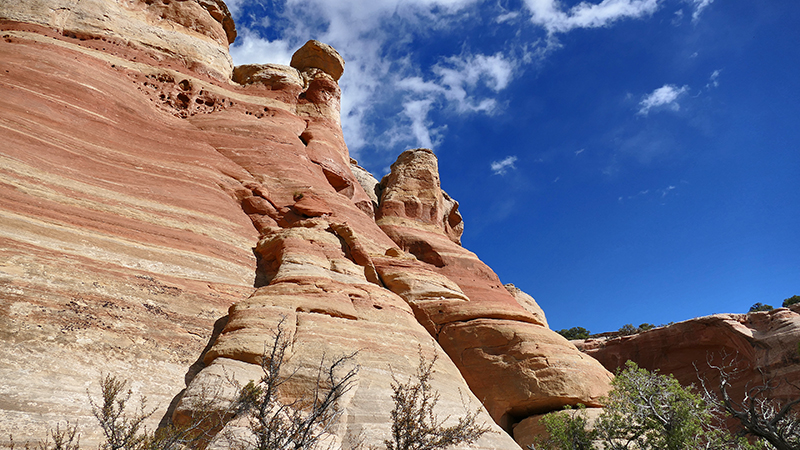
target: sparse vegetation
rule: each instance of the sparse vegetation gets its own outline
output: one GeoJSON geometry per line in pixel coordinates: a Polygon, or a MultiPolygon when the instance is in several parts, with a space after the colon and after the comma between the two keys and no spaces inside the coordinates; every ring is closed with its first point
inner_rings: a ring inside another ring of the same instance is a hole
{"type": "Polygon", "coordinates": [[[582,327],[573,327],[569,329],[562,329],[557,332],[569,340],[582,339],[588,339],[591,335],[590,331],[582,327]]]}
{"type": "Polygon", "coordinates": [[[797,303],[800,303],[800,296],[798,295],[794,295],[791,297],[787,298],[783,300],[782,306],[784,307],[788,307],[797,303]]]}
{"type": "Polygon", "coordinates": [[[306,450],[315,449],[329,432],[330,428],[342,412],[337,406],[339,399],[350,389],[359,369],[354,360],[355,354],[339,357],[328,365],[323,358],[317,369],[316,382],[307,396],[295,399],[288,403],[281,402],[279,395],[283,386],[292,379],[296,372],[284,374],[285,353],[292,341],[291,336],[287,336],[284,330],[282,320],[275,331],[271,347],[266,350],[261,360],[261,365],[264,375],[258,382],[250,382],[240,390],[238,410],[249,415],[249,426],[250,438],[239,444],[244,448],[250,448],[258,450],[280,450],[285,449],[306,450]],[[337,375],[341,370],[345,370],[347,365],[353,365],[342,375],[337,375]]]}
{"type": "Polygon", "coordinates": [[[549,414],[542,417],[541,421],[548,432],[548,436],[539,438],[532,448],[543,450],[591,450],[595,447],[593,442],[597,433],[589,428],[589,424],[585,416],[585,406],[580,403],[575,411],[567,405],[564,412],[549,414]]]}
{"type": "Polygon", "coordinates": [[[770,311],[774,309],[772,305],[759,303],[758,301],[758,303],[753,304],[750,308],[748,312],[752,313],[753,312],[766,311],[770,311]]]}
{"type": "MultiPolygon", "coordinates": [[[[105,439],[99,446],[101,450],[175,450],[204,449],[228,422],[238,417],[246,420],[246,436],[223,433],[231,448],[238,450],[312,450],[330,447],[331,430],[343,411],[337,403],[352,386],[359,369],[355,362],[355,354],[342,356],[328,363],[324,356],[317,369],[316,378],[307,394],[298,399],[280,391],[297,375],[297,370],[287,374],[284,366],[286,352],[293,338],[285,332],[282,320],[274,332],[271,345],[267,345],[261,359],[262,378],[242,386],[234,380],[227,380],[237,388],[234,400],[220,407],[219,389],[203,389],[194,404],[192,416],[186,424],[171,424],[151,432],[144,425],[156,409],[148,409],[145,396],[132,402],[133,392],[129,381],[107,374],[100,378],[100,399],[96,400],[87,389],[90,406],[105,439]]],[[[431,384],[436,356],[428,362],[420,351],[420,361],[416,372],[404,382],[394,378],[391,384],[395,406],[391,413],[391,438],[384,441],[387,450],[442,450],[460,444],[471,444],[490,430],[477,421],[480,408],[472,411],[465,407],[465,414],[455,420],[449,416],[441,418],[434,412],[440,397],[431,384]]],[[[36,446],[36,450],[80,450],[78,427],[68,422],[63,428],[59,424],[36,446]]],[[[364,449],[363,436],[357,436],[351,449],[364,449]]],[[[15,449],[14,438],[10,435],[10,448],[15,449]]],[[[29,443],[24,449],[32,450],[29,443]]]]}
{"type": "Polygon", "coordinates": [[[636,334],[638,331],[636,327],[631,324],[624,324],[618,331],[618,335],[625,336],[636,334]]]}
{"type": "Polygon", "coordinates": [[[129,401],[133,393],[129,386],[127,381],[120,380],[110,374],[101,377],[100,384],[102,395],[102,404],[97,404],[89,394],[89,400],[93,414],[102,429],[105,439],[102,448],[108,450],[135,450],[143,447],[143,443],[150,439],[144,427],[144,421],[153,414],[154,410],[146,410],[146,399],[141,397],[139,409],[131,416],[128,412],[129,401]]]}
{"type": "Polygon", "coordinates": [[[652,324],[648,323],[643,323],[637,327],[632,324],[625,324],[618,330],[618,334],[622,336],[634,335],[651,329],[656,328],[656,326],[652,324]]]}
{"type": "Polygon", "coordinates": [[[384,441],[387,450],[439,450],[462,444],[471,444],[489,431],[488,427],[481,425],[476,421],[480,410],[466,411],[464,416],[458,418],[457,423],[446,426],[449,417],[439,418],[434,410],[439,400],[439,394],[431,387],[431,379],[436,356],[428,363],[420,351],[420,361],[416,373],[404,383],[394,378],[392,385],[394,408],[391,412],[392,426],[391,438],[384,441]]]}
{"type": "MultiPolygon", "coordinates": [[[[740,435],[731,434],[723,425],[724,412],[716,398],[704,390],[703,395],[681,385],[670,375],[663,375],[640,368],[629,361],[612,383],[613,389],[606,401],[606,406],[591,430],[582,409],[570,414],[556,413],[541,418],[550,436],[545,439],[541,439],[532,446],[530,450],[633,450],[755,450],[772,448],[761,440],[762,436],[752,433],[753,443],[749,442],[740,435]]],[[[780,450],[799,447],[776,447],[780,450]]]]}
{"type": "Polygon", "coordinates": [[[791,400],[780,400],[772,398],[770,394],[779,382],[766,378],[762,371],[762,382],[756,386],[748,386],[741,401],[732,398],[729,392],[732,382],[742,371],[734,357],[723,355],[719,363],[714,363],[709,358],[708,365],[719,373],[720,381],[718,390],[709,389],[703,382],[703,387],[707,397],[714,399],[722,410],[740,424],[742,435],[768,442],[771,447],[778,450],[796,450],[800,448],[800,387],[794,386],[798,394],[791,400]]]}

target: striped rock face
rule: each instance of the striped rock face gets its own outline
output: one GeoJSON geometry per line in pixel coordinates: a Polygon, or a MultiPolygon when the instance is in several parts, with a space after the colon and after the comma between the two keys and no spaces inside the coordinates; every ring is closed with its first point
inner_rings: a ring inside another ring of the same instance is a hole
{"type": "Polygon", "coordinates": [[[800,340],[800,305],[791,305],[790,307],[746,314],[717,314],[688,320],[625,337],[608,337],[575,342],[582,351],[598,360],[609,370],[616,370],[630,360],[645,368],[671,374],[684,385],[699,384],[699,377],[705,378],[708,388],[718,389],[720,382],[719,372],[709,365],[721,366],[728,363],[730,373],[735,368],[738,374],[730,380],[729,395],[737,402],[745,398],[747,391],[763,384],[769,379],[772,384],[768,397],[786,402],[797,399],[797,387],[800,382],[800,352],[797,347],[800,340]]]}
{"type": "Polygon", "coordinates": [[[479,419],[494,429],[476,444],[481,449],[509,449],[517,446],[506,431],[527,416],[577,402],[593,405],[608,388],[609,373],[550,330],[527,296],[524,309],[487,266],[458,244],[463,227],[456,203],[440,189],[433,153],[422,150],[402,155],[382,184],[350,160],[339,120],[338,53],[318,43],[292,67],[269,64],[232,69],[226,47],[235,34],[224,4],[209,0],[157,2],[87,0],[65,6],[55,2],[18,1],[0,11],[0,380],[0,437],[14,433],[15,443],[36,442],[59,421],[78,422],[83,446],[92,447],[102,440],[87,399],[87,391],[97,399],[100,373],[121,376],[156,409],[148,428],[190,416],[203,387],[231,376],[242,382],[259,377],[258,360],[281,319],[294,340],[285,367],[298,373],[288,392],[300,395],[309,389],[320,360],[356,352],[360,369],[355,384],[341,403],[341,423],[333,429],[336,447],[346,447],[355,435],[376,446],[389,436],[392,375],[403,381],[414,373],[421,355],[439,354],[432,385],[441,392],[440,415],[460,416],[464,404],[484,408],[479,419]],[[423,175],[415,185],[407,175],[423,175]]]}

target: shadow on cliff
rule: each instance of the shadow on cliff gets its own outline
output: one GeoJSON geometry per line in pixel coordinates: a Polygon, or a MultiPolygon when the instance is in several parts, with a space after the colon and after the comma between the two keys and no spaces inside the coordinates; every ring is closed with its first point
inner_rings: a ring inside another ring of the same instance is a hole
{"type": "MultiPolygon", "coordinates": [[[[204,360],[205,355],[211,348],[228,322],[229,316],[227,315],[215,321],[212,334],[203,350],[196,361],[188,369],[184,377],[185,385],[188,387],[197,374],[205,367],[204,360]]],[[[186,391],[185,387],[172,399],[167,410],[160,420],[158,427],[159,429],[170,425],[174,411],[186,391]]]]}

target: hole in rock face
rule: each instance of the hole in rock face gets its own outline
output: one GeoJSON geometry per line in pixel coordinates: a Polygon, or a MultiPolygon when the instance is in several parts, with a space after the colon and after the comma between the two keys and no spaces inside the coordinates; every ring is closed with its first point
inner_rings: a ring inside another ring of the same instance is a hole
{"type": "Polygon", "coordinates": [[[182,93],[177,95],[177,99],[179,103],[178,106],[184,108],[186,108],[190,102],[190,99],[186,94],[182,93]]]}
{"type": "Polygon", "coordinates": [[[203,99],[199,98],[198,97],[195,101],[197,102],[195,103],[202,104],[203,104],[203,99]]]}
{"type": "Polygon", "coordinates": [[[437,267],[444,267],[445,265],[444,261],[439,253],[435,251],[429,243],[421,240],[408,244],[405,250],[415,256],[419,260],[433,265],[437,267]]]}
{"type": "Polygon", "coordinates": [[[187,91],[191,89],[191,82],[188,80],[185,79],[179,82],[179,86],[183,91],[187,91]]]}

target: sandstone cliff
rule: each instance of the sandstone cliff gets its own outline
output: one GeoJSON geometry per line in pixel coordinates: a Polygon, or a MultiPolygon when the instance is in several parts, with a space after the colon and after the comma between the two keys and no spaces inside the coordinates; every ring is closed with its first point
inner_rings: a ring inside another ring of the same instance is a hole
{"type": "Polygon", "coordinates": [[[649,370],[658,370],[662,373],[671,373],[684,385],[699,384],[699,376],[708,380],[709,386],[719,387],[719,374],[706,363],[720,364],[726,354],[728,361],[735,359],[741,375],[732,380],[731,394],[734,399],[741,400],[747,387],[761,386],[767,380],[775,381],[775,387],[769,393],[771,397],[784,400],[797,398],[798,391],[794,386],[800,385],[800,313],[800,308],[795,307],[745,314],[720,314],[693,319],[630,336],[574,341],[581,350],[597,359],[610,371],[614,371],[630,360],[649,370]]]}
{"type": "MultiPolygon", "coordinates": [[[[0,377],[0,436],[13,432],[18,442],[40,439],[45,428],[67,418],[79,421],[87,447],[99,442],[86,399],[102,372],[124,375],[160,409],[151,426],[188,415],[201,388],[224,375],[246,381],[259,375],[256,363],[276,323],[283,318],[294,338],[287,364],[289,370],[312,371],[322,357],[358,352],[359,375],[354,388],[340,406],[346,412],[336,432],[338,445],[347,448],[349,436],[361,435],[376,445],[388,435],[391,373],[405,378],[415,370],[419,351],[439,354],[433,385],[442,393],[442,414],[462,412],[462,403],[486,406],[481,420],[495,428],[476,445],[484,450],[517,447],[506,432],[525,417],[579,402],[595,406],[608,389],[610,373],[546,326],[544,315],[530,296],[502,284],[495,273],[459,243],[463,225],[457,204],[440,187],[436,157],[426,149],[405,151],[380,183],[350,159],[339,121],[341,57],[330,47],[312,40],[296,53],[290,66],[267,64],[233,68],[226,48],[236,34],[225,4],[213,0],[46,1],[4,2],[0,12],[0,293],[0,377]]],[[[297,377],[296,392],[307,388],[310,377],[297,377]]]]}

